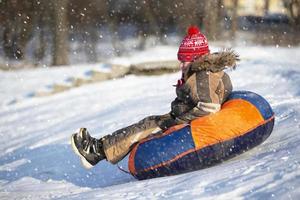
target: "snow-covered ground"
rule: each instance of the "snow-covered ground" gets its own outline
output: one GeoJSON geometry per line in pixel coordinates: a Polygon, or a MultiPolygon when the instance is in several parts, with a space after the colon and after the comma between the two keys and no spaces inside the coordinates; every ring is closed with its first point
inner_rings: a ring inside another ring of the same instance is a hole
{"type": "MultiPolygon", "coordinates": [[[[273,133],[263,144],[233,159],[219,165],[209,168],[185,174],[142,181],[138,181],[109,163],[102,162],[91,170],[84,170],[78,158],[71,150],[69,140],[70,135],[80,127],[87,127],[93,135],[99,137],[137,121],[148,115],[167,113],[171,102],[175,96],[174,85],[180,73],[157,76],[144,77],[131,75],[124,78],[91,84],[46,97],[33,97],[28,94],[41,88],[64,80],[71,75],[81,75],[90,69],[82,67],[37,69],[12,72],[0,72],[0,199],[48,199],[53,198],[70,199],[229,199],[300,199],[300,90],[300,48],[282,48],[254,46],[234,48],[240,54],[242,60],[236,70],[227,72],[231,75],[235,90],[251,90],[264,96],[271,104],[276,114],[276,122],[273,133]]],[[[170,47],[160,47],[164,51],[159,51],[155,48],[145,53],[155,60],[155,54],[161,58],[176,59],[176,48],[170,47]]],[[[149,61],[149,56],[143,56],[139,54],[128,59],[141,61],[145,60],[149,61]]],[[[127,163],[126,159],[119,164],[127,169],[127,163]]],[[[123,61],[119,59],[115,63],[123,61]]]]}

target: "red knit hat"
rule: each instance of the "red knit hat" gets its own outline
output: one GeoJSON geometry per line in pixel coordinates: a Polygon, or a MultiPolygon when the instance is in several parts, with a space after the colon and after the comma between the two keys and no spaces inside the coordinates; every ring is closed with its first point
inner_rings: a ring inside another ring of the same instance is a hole
{"type": "Polygon", "coordinates": [[[190,62],[199,57],[210,52],[208,45],[208,43],[206,37],[200,31],[198,27],[194,26],[190,26],[188,30],[188,33],[183,40],[180,45],[177,56],[179,61],[188,62],[190,62]]]}

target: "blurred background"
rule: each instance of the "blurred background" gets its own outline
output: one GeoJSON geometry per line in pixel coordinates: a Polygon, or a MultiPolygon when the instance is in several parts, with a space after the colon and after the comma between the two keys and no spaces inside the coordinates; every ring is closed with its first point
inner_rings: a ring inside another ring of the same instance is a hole
{"type": "Polygon", "coordinates": [[[63,65],[68,65],[76,63],[90,63],[101,62],[112,57],[128,55],[133,52],[144,50],[152,46],[161,45],[178,45],[190,24],[197,25],[208,38],[210,43],[215,42],[227,47],[243,44],[271,45],[289,47],[300,45],[300,0],[212,0],[208,1],[202,0],[75,0],[0,0],[0,68],[6,70],[27,67],[39,67],[63,65]]]}

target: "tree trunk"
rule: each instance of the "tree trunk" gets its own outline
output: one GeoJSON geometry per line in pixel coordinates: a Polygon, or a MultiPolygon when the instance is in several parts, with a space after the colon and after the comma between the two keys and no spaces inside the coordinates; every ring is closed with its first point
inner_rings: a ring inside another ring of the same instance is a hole
{"type": "Polygon", "coordinates": [[[300,0],[295,0],[295,5],[297,12],[296,16],[297,14],[297,16],[295,20],[296,25],[296,29],[299,30],[300,30],[300,0]]]}
{"type": "Polygon", "coordinates": [[[288,11],[291,17],[291,21],[294,29],[298,31],[300,30],[300,0],[290,0],[292,1],[287,1],[285,5],[286,5],[288,11]]]}
{"type": "Polygon", "coordinates": [[[40,65],[45,55],[46,49],[45,31],[45,29],[44,31],[45,27],[41,26],[40,25],[40,29],[38,33],[38,40],[37,38],[38,43],[34,52],[35,60],[35,65],[40,65]]]}
{"type": "Polygon", "coordinates": [[[32,31],[32,18],[31,14],[32,4],[29,2],[23,2],[9,1],[5,1],[0,3],[0,7],[1,15],[3,22],[3,49],[5,54],[7,58],[12,59],[23,59],[24,57],[26,46],[30,38],[32,31]]]}
{"type": "Polygon", "coordinates": [[[111,36],[111,40],[113,48],[114,48],[114,52],[116,55],[117,56],[121,56],[123,52],[124,46],[123,46],[119,37],[118,28],[118,20],[114,17],[112,17],[108,23],[109,23],[109,28],[111,36]]]}
{"type": "Polygon", "coordinates": [[[265,0],[264,5],[264,13],[266,16],[269,12],[270,0],[265,0]]]}
{"type": "Polygon", "coordinates": [[[55,65],[66,65],[69,63],[68,56],[68,33],[67,12],[68,0],[60,0],[54,2],[54,25],[55,23],[54,32],[54,41],[53,46],[54,44],[53,51],[53,59],[52,64],[55,65]]]}
{"type": "Polygon", "coordinates": [[[218,0],[209,0],[211,1],[206,1],[205,6],[205,15],[203,21],[204,25],[205,33],[208,39],[216,40],[218,36],[217,35],[219,26],[217,12],[218,14],[218,9],[216,5],[218,5],[218,0]]]}
{"type": "Polygon", "coordinates": [[[94,26],[90,25],[85,29],[88,30],[89,34],[90,35],[86,36],[85,53],[87,54],[88,62],[94,63],[97,62],[97,47],[98,39],[97,34],[98,36],[97,30],[94,26]]]}
{"type": "Polygon", "coordinates": [[[13,37],[11,29],[12,31],[12,26],[10,22],[9,22],[7,18],[4,22],[3,39],[3,49],[4,53],[7,58],[11,59],[15,57],[14,54],[14,50],[13,46],[13,42],[14,44],[13,37]]]}
{"type": "MultiPolygon", "coordinates": [[[[147,35],[154,34],[155,36],[155,32],[158,31],[160,32],[160,28],[159,28],[157,19],[155,16],[154,9],[152,1],[146,1],[140,3],[142,9],[141,10],[141,17],[142,17],[148,22],[146,26],[146,24],[141,24],[140,27],[143,30],[140,30],[138,35],[139,39],[139,43],[138,48],[140,50],[144,50],[146,46],[147,36],[147,35]]],[[[160,33],[159,35],[160,39],[162,35],[160,33]]]]}
{"type": "Polygon", "coordinates": [[[237,0],[233,0],[232,14],[231,21],[231,39],[235,39],[236,33],[238,26],[237,22],[238,18],[238,5],[239,1],[237,0]]]}
{"type": "Polygon", "coordinates": [[[222,36],[223,31],[220,31],[225,29],[224,22],[221,20],[223,20],[225,16],[224,7],[224,1],[222,0],[218,0],[217,13],[217,20],[218,26],[216,30],[217,32],[217,39],[218,39],[222,38],[223,40],[223,34],[222,36]]]}
{"type": "MultiPolygon", "coordinates": [[[[27,45],[30,40],[32,35],[33,35],[33,20],[32,11],[28,10],[26,10],[24,11],[25,15],[23,13],[23,15],[18,21],[17,19],[16,29],[18,30],[17,32],[17,36],[18,34],[16,41],[18,49],[16,53],[23,55],[18,59],[23,59],[25,58],[26,50],[27,45]]],[[[24,5],[29,9],[31,5],[29,4],[31,3],[26,3],[29,5],[24,5]]]]}

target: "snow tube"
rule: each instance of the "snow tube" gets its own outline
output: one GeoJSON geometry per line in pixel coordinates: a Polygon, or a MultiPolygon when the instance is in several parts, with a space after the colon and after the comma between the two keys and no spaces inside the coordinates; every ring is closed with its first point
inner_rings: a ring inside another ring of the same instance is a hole
{"type": "Polygon", "coordinates": [[[252,92],[246,91],[234,91],[229,97],[219,112],[193,120],[190,124],[184,125],[179,125],[172,127],[162,134],[151,136],[139,142],[132,150],[130,154],[128,164],[130,173],[136,178],[140,180],[151,178],[174,175],[208,167],[226,160],[260,144],[271,134],[274,124],[274,113],[268,102],[261,96],[252,92]]]}

